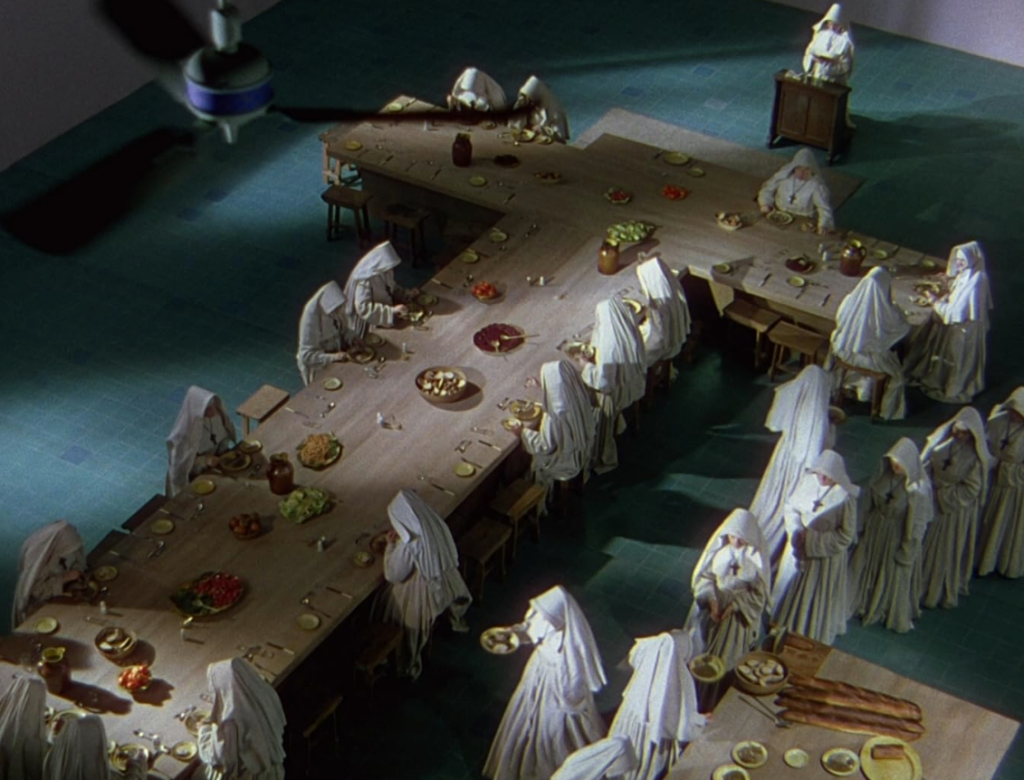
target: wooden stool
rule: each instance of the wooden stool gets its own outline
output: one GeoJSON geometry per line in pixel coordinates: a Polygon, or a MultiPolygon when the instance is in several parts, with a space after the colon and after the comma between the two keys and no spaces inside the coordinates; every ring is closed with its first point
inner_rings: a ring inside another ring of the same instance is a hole
{"type": "Polygon", "coordinates": [[[512,561],[516,558],[518,537],[523,529],[521,522],[524,518],[533,526],[537,543],[540,538],[540,519],[547,493],[546,489],[529,481],[526,477],[517,480],[500,492],[488,505],[489,510],[509,524],[512,530],[512,561]]]}
{"type": "Polygon", "coordinates": [[[261,424],[287,402],[290,397],[289,393],[266,383],[235,410],[242,417],[244,435],[249,436],[251,421],[255,420],[257,425],[261,424]]]}
{"type": "Polygon", "coordinates": [[[403,631],[401,626],[388,623],[371,623],[361,637],[362,650],[356,659],[354,665],[354,673],[362,673],[366,678],[369,692],[368,707],[372,704],[373,689],[378,670],[385,665],[391,656],[396,653],[403,637],[403,631]]]}
{"type": "Polygon", "coordinates": [[[768,337],[773,345],[773,351],[768,373],[770,382],[777,370],[796,372],[786,367],[783,362],[788,350],[801,355],[801,367],[817,361],[818,353],[828,348],[828,338],[817,333],[786,322],[778,322],[768,333],[768,337]]]}
{"type": "Polygon", "coordinates": [[[361,246],[371,244],[372,236],[367,205],[373,196],[365,191],[335,184],[322,193],[321,197],[328,206],[327,235],[327,241],[332,240],[340,236],[344,229],[342,222],[342,209],[352,210],[357,238],[361,246]]]}
{"type": "Polygon", "coordinates": [[[881,411],[882,401],[890,378],[888,374],[848,364],[832,356],[838,376],[833,402],[837,406],[841,406],[843,398],[843,384],[848,373],[856,373],[870,378],[873,382],[870,415],[872,421],[881,417],[881,411]]]}
{"type": "Polygon", "coordinates": [[[398,233],[399,228],[407,230],[409,235],[408,247],[412,256],[413,266],[417,266],[425,251],[424,223],[430,215],[428,211],[403,204],[390,204],[385,209],[383,215],[386,236],[398,250],[399,246],[398,233]]]}
{"type": "Polygon", "coordinates": [[[307,777],[311,774],[312,758],[313,736],[328,718],[332,720],[335,754],[340,740],[338,731],[337,710],[344,698],[339,695],[328,701],[315,717],[311,723],[303,730],[302,734],[306,747],[306,773],[307,777]]]}
{"type": "Polygon", "coordinates": [[[484,518],[472,527],[462,538],[459,543],[460,560],[464,579],[469,580],[469,563],[473,561],[479,572],[479,586],[475,595],[477,603],[482,603],[485,580],[489,572],[493,570],[495,555],[500,568],[501,578],[504,579],[506,571],[505,549],[512,532],[508,526],[500,521],[484,518]]]}
{"type": "Polygon", "coordinates": [[[760,365],[762,350],[762,336],[770,330],[781,321],[781,316],[775,313],[742,299],[734,299],[722,312],[724,316],[742,326],[752,329],[755,333],[754,369],[760,365]]]}

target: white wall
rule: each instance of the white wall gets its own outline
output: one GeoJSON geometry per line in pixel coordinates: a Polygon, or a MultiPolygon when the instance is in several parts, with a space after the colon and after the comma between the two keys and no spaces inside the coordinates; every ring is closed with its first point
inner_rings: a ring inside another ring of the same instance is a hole
{"type": "MultiPolygon", "coordinates": [[[[843,6],[846,17],[852,22],[1016,65],[1024,68],[1024,0],[845,0],[843,6]]],[[[772,0],[782,4],[823,14],[831,4],[832,0],[772,0]]]]}
{"type": "MultiPolygon", "coordinates": [[[[152,78],[152,73],[124,44],[108,24],[97,15],[95,0],[0,0],[0,170],[134,91],[152,78]]],[[[213,6],[212,0],[179,0],[178,4],[201,30],[206,31],[208,10],[213,6]]],[[[233,0],[245,20],[276,4],[279,0],[233,0]]]]}

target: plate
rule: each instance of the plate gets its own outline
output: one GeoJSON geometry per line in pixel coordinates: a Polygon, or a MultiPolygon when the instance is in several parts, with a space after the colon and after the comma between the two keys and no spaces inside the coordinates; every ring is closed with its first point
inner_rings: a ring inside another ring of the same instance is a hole
{"type": "Polygon", "coordinates": [[[539,418],[542,413],[542,408],[540,404],[532,401],[518,400],[513,400],[509,406],[509,410],[514,418],[523,422],[533,421],[539,418]]]}
{"type": "Polygon", "coordinates": [[[689,162],[691,158],[687,155],[681,152],[669,152],[663,156],[664,161],[671,165],[684,165],[689,162]]]}
{"type": "Polygon", "coordinates": [[[193,493],[202,496],[208,495],[215,491],[216,487],[216,483],[212,480],[206,479],[202,479],[193,483],[191,487],[193,493]]]}
{"type": "Polygon", "coordinates": [[[383,337],[376,333],[371,332],[364,337],[364,341],[367,345],[375,347],[384,344],[385,340],[383,337]]]}
{"type": "Polygon", "coordinates": [[[735,231],[741,229],[744,225],[742,215],[737,213],[725,212],[716,213],[716,221],[719,226],[728,231],[735,231]]]}
{"type": "Polygon", "coordinates": [[[202,574],[194,580],[181,584],[169,597],[177,611],[188,617],[205,617],[220,613],[234,606],[243,596],[245,591],[241,580],[233,574],[209,571],[202,574]]]}
{"type": "Polygon", "coordinates": [[[323,385],[324,389],[330,391],[335,391],[341,389],[343,385],[342,380],[336,377],[331,377],[324,380],[323,385]]]}
{"type": "Polygon", "coordinates": [[[757,741],[744,741],[736,744],[731,753],[733,759],[736,763],[745,768],[752,769],[758,768],[764,765],[768,760],[768,750],[763,744],[757,741]]]}
{"type": "Polygon", "coordinates": [[[186,715],[183,722],[187,731],[194,736],[198,736],[199,729],[201,725],[209,720],[211,716],[211,712],[207,710],[194,710],[186,715]]]}
{"type": "Polygon", "coordinates": [[[805,767],[809,761],[809,756],[807,752],[799,748],[791,748],[785,752],[783,758],[785,763],[790,767],[799,769],[805,767]]]}
{"type": "Polygon", "coordinates": [[[722,679],[726,672],[725,664],[719,656],[708,653],[704,653],[691,659],[688,665],[691,673],[695,679],[702,682],[709,683],[714,683],[722,679]]]}
{"type": "Polygon", "coordinates": [[[461,399],[469,389],[468,379],[463,371],[453,366],[434,366],[421,371],[417,376],[415,380],[416,387],[426,400],[433,403],[453,403],[461,399]]]}
{"type": "Polygon", "coordinates": [[[353,557],[353,563],[360,568],[366,568],[373,564],[375,557],[371,553],[364,551],[358,551],[353,557]]]}
{"type": "Polygon", "coordinates": [[[138,744],[115,745],[110,751],[109,756],[110,763],[114,768],[123,773],[127,770],[130,759],[135,755],[139,755],[143,757],[143,766],[145,766],[149,758],[149,751],[144,745],[138,744]]]}
{"type": "Polygon", "coordinates": [[[704,169],[696,166],[691,166],[688,170],[689,175],[696,177],[704,177],[705,173],[704,169]]]}
{"type": "Polygon", "coordinates": [[[614,205],[623,205],[629,203],[632,199],[632,193],[621,188],[615,187],[611,187],[605,191],[604,196],[608,201],[614,205]]]}
{"type": "Polygon", "coordinates": [[[504,354],[515,350],[525,343],[523,336],[525,332],[522,328],[514,325],[502,323],[495,323],[484,327],[473,335],[473,344],[482,351],[489,354],[504,354]]]}
{"type": "Polygon", "coordinates": [[[103,565],[96,569],[93,573],[95,579],[100,582],[107,582],[117,578],[119,571],[114,565],[103,565]]]}
{"type": "Polygon", "coordinates": [[[220,457],[220,462],[219,467],[226,472],[237,472],[248,468],[252,463],[252,459],[250,455],[237,449],[226,453],[220,457]]]}
{"type": "Polygon", "coordinates": [[[872,252],[872,256],[876,259],[880,260],[884,260],[889,258],[889,252],[883,249],[873,249],[872,252]]]}
{"type": "Polygon", "coordinates": [[[732,272],[732,266],[728,263],[718,263],[713,266],[713,270],[723,274],[728,274],[732,272]]]}
{"type": "Polygon", "coordinates": [[[501,422],[502,427],[507,431],[512,432],[516,431],[516,426],[520,424],[518,420],[511,418],[504,418],[501,422]]]}
{"type": "Polygon", "coordinates": [[[553,143],[554,141],[553,137],[545,134],[540,134],[536,139],[537,143],[541,145],[548,145],[553,143]]]}
{"type": "Polygon", "coordinates": [[[833,775],[841,777],[850,776],[858,771],[860,764],[857,754],[846,748],[832,748],[824,752],[821,758],[821,762],[826,771],[833,775]]]}
{"type": "Polygon", "coordinates": [[[547,171],[545,172],[539,172],[534,174],[534,177],[539,181],[543,183],[557,183],[562,180],[562,176],[559,172],[547,171]]]}
{"type": "Polygon", "coordinates": [[[787,278],[787,284],[793,287],[798,288],[803,288],[807,283],[803,277],[796,275],[787,278]]]}
{"type": "Polygon", "coordinates": [[[894,737],[886,736],[875,736],[868,740],[860,750],[861,771],[870,780],[921,780],[923,772],[920,757],[916,750],[904,741],[894,737]],[[873,748],[882,745],[895,745],[903,748],[904,754],[903,759],[874,759],[871,754],[873,748]]]}
{"type": "Polygon", "coordinates": [[[296,619],[296,623],[300,629],[308,631],[314,630],[320,626],[321,620],[319,616],[311,613],[306,613],[299,615],[296,619]]]}
{"type": "Polygon", "coordinates": [[[462,262],[468,264],[474,264],[478,262],[480,258],[479,254],[475,250],[469,249],[465,249],[457,258],[462,262]]]}
{"type": "Polygon", "coordinates": [[[437,303],[439,299],[434,295],[427,293],[421,293],[415,298],[416,303],[422,306],[431,306],[437,303]]]}
{"type": "Polygon", "coordinates": [[[815,262],[803,256],[795,256],[785,260],[784,264],[786,268],[800,274],[810,273],[816,270],[817,266],[815,262]]]}
{"type": "Polygon", "coordinates": [[[368,346],[354,351],[350,353],[350,358],[355,362],[362,364],[370,363],[376,356],[376,351],[371,347],[368,346]]]}
{"type": "Polygon", "coordinates": [[[510,133],[513,140],[525,143],[533,141],[536,137],[536,132],[528,128],[513,128],[510,133]]]}
{"type": "Polygon", "coordinates": [[[343,446],[333,433],[314,433],[306,437],[297,448],[299,461],[305,467],[317,470],[326,468],[339,460],[342,456],[343,446]],[[314,443],[317,448],[311,453],[307,451],[306,446],[314,443]],[[327,451],[320,454],[325,446],[327,451]]]}
{"type": "Polygon", "coordinates": [[[481,187],[487,185],[487,180],[485,176],[479,175],[474,175],[469,177],[468,181],[471,186],[477,187],[481,187]]]}
{"type": "Polygon", "coordinates": [[[750,775],[745,769],[737,764],[730,763],[718,766],[712,773],[713,780],[750,780],[750,775]]]}
{"type": "Polygon", "coordinates": [[[928,273],[932,273],[940,270],[940,265],[932,259],[928,258],[921,259],[920,267],[928,273]]]}
{"type": "Polygon", "coordinates": [[[520,161],[517,156],[509,154],[502,154],[494,157],[495,164],[504,168],[514,168],[520,166],[520,161]]]}
{"type": "Polygon", "coordinates": [[[198,750],[195,742],[186,740],[177,743],[173,745],[170,751],[172,757],[182,762],[188,762],[197,755],[198,750]]]}
{"type": "Polygon", "coordinates": [[[513,654],[520,647],[520,639],[517,634],[506,627],[496,626],[485,630],[480,636],[480,643],[484,650],[492,654],[501,655],[513,654]]]}
{"type": "Polygon", "coordinates": [[[35,625],[35,632],[42,634],[51,634],[57,631],[59,627],[59,623],[57,619],[53,617],[47,616],[39,619],[35,625]]]}
{"type": "Polygon", "coordinates": [[[344,143],[345,150],[353,151],[357,151],[363,148],[363,144],[361,142],[354,140],[350,140],[344,143]]]}
{"type": "Polygon", "coordinates": [[[466,478],[472,476],[476,473],[476,469],[473,465],[463,461],[457,464],[454,468],[454,472],[457,476],[466,478]]]}
{"type": "Polygon", "coordinates": [[[251,454],[258,452],[262,449],[262,445],[261,441],[254,439],[246,439],[239,443],[238,448],[240,451],[251,454]]]}
{"type": "Polygon", "coordinates": [[[387,112],[394,113],[401,112],[404,108],[403,104],[399,102],[392,102],[387,105],[385,109],[387,112]]]}
{"type": "Polygon", "coordinates": [[[166,518],[162,518],[153,522],[150,527],[151,532],[158,535],[165,535],[173,532],[175,525],[173,521],[166,518]]]}
{"type": "Polygon", "coordinates": [[[774,210],[767,214],[766,219],[776,225],[783,226],[791,224],[794,220],[794,216],[784,211],[774,210]]]}
{"type": "Polygon", "coordinates": [[[490,231],[489,236],[489,240],[493,243],[502,243],[508,240],[509,236],[507,233],[499,229],[495,228],[490,231]]]}

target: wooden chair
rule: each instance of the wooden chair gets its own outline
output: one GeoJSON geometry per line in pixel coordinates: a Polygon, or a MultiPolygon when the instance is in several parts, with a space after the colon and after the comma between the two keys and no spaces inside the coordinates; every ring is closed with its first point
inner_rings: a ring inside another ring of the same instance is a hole
{"type": "Polygon", "coordinates": [[[819,356],[827,352],[829,343],[828,338],[820,334],[786,322],[778,322],[768,333],[769,340],[773,345],[773,351],[768,373],[770,382],[777,371],[798,372],[785,365],[785,359],[789,351],[800,355],[800,363],[801,367],[820,361],[819,356]]]}
{"type": "Polygon", "coordinates": [[[488,509],[512,528],[512,550],[511,559],[515,561],[517,550],[517,540],[525,525],[524,520],[533,527],[536,541],[540,541],[540,520],[547,492],[545,488],[534,484],[524,477],[517,480],[499,492],[498,496],[489,503],[488,509]]]}
{"type": "Polygon", "coordinates": [[[881,412],[882,400],[886,391],[890,376],[884,373],[848,364],[832,356],[838,377],[836,388],[833,398],[834,405],[842,407],[843,393],[842,389],[848,373],[858,373],[873,380],[873,385],[870,412],[872,423],[876,419],[881,418],[881,412]]]}
{"type": "Polygon", "coordinates": [[[746,300],[737,298],[725,307],[722,313],[725,317],[740,325],[751,329],[755,334],[754,365],[755,369],[760,365],[762,353],[762,337],[781,321],[781,316],[769,310],[760,307],[746,300]]]}
{"type": "Polygon", "coordinates": [[[288,392],[268,384],[265,384],[235,410],[243,419],[243,435],[249,436],[251,421],[255,420],[257,425],[261,424],[287,402],[290,396],[288,392]]]}
{"type": "Polygon", "coordinates": [[[413,265],[417,266],[425,254],[426,247],[425,243],[424,224],[431,213],[423,209],[398,203],[387,205],[383,213],[386,237],[392,242],[396,249],[407,247],[411,253],[413,265]],[[405,243],[399,241],[399,229],[407,230],[409,241],[405,243]]]}
{"type": "Polygon", "coordinates": [[[337,748],[340,742],[337,718],[337,710],[343,700],[343,696],[339,695],[329,700],[314,717],[307,727],[303,730],[302,735],[306,748],[306,777],[310,776],[312,772],[312,753],[314,742],[313,738],[315,734],[328,719],[332,720],[333,736],[333,742],[335,750],[335,757],[337,757],[337,748]]]}
{"type": "Polygon", "coordinates": [[[342,210],[352,210],[355,230],[360,246],[369,245],[372,241],[372,233],[369,219],[368,204],[373,196],[365,191],[337,184],[322,192],[321,197],[328,207],[327,232],[327,240],[331,241],[339,237],[344,230],[342,222],[342,210]]]}
{"type": "Polygon", "coordinates": [[[478,573],[478,587],[473,596],[479,605],[483,600],[484,584],[487,576],[497,564],[503,581],[506,573],[506,544],[512,536],[512,531],[504,522],[484,517],[470,529],[460,540],[458,546],[463,577],[469,585],[470,579],[470,563],[474,564],[478,573]]]}
{"type": "Polygon", "coordinates": [[[372,704],[373,687],[380,669],[385,666],[392,656],[397,655],[397,651],[403,637],[403,631],[401,626],[388,623],[371,623],[360,638],[360,644],[363,648],[357,657],[354,664],[354,674],[361,674],[365,677],[368,688],[368,709],[372,704]]]}

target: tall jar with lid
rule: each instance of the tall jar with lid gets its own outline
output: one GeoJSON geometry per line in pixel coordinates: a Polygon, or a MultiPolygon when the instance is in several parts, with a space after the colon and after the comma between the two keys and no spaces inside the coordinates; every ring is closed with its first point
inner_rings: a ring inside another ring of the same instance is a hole
{"type": "Polygon", "coordinates": [[[294,489],[294,468],[287,453],[277,453],[271,455],[267,470],[267,475],[271,492],[278,495],[286,495],[294,489]]]}

